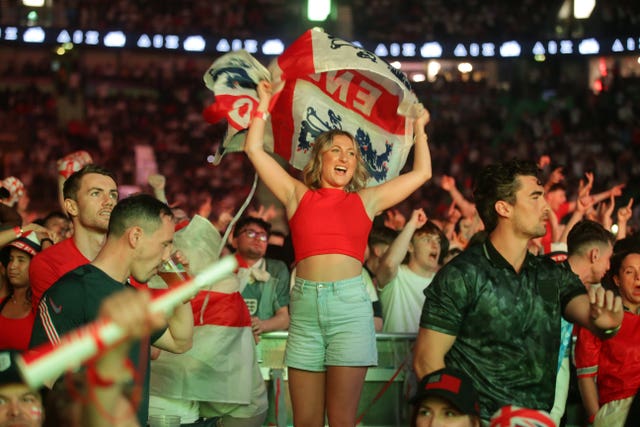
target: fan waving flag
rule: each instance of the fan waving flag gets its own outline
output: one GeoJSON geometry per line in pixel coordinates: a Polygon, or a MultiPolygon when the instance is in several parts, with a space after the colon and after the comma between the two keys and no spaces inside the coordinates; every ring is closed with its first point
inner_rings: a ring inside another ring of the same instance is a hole
{"type": "MultiPolygon", "coordinates": [[[[269,73],[274,92],[270,109],[271,117],[265,130],[265,149],[281,156],[297,169],[302,169],[309,159],[313,142],[320,133],[333,129],[342,129],[354,135],[371,176],[370,185],[381,183],[398,175],[405,162],[413,142],[412,120],[418,116],[422,109],[405,75],[369,51],[316,29],[306,32],[269,65],[269,73]]],[[[255,77],[260,75],[260,65],[249,60],[247,52],[233,52],[218,59],[206,72],[205,81],[215,96],[215,102],[204,111],[205,119],[214,123],[225,117],[228,122],[228,131],[223,146],[224,151],[240,151],[244,138],[243,130],[248,127],[252,113],[258,105],[255,77]]]]}

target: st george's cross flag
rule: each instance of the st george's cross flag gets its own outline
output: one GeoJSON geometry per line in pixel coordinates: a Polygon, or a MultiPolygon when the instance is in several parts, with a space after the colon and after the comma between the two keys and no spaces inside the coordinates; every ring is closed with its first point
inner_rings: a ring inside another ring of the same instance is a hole
{"type": "Polygon", "coordinates": [[[258,104],[256,88],[261,78],[271,81],[274,91],[270,109],[271,116],[265,128],[265,149],[282,157],[297,169],[303,169],[309,159],[314,139],[322,132],[333,129],[342,129],[354,135],[371,176],[370,185],[381,183],[398,175],[406,160],[413,142],[413,120],[423,111],[405,75],[374,54],[354,44],[328,34],[316,28],[306,32],[291,45],[266,69],[247,52],[238,51],[227,54],[215,61],[204,75],[205,84],[214,93],[215,101],[202,112],[206,120],[214,124],[225,118],[228,124],[227,133],[218,160],[224,152],[241,151],[247,127],[258,104]]]}
{"type": "MultiPolygon", "coordinates": [[[[186,403],[196,401],[207,402],[219,408],[223,407],[251,404],[257,390],[266,392],[259,369],[249,311],[239,291],[239,280],[233,275],[216,283],[209,289],[200,291],[191,302],[194,319],[193,347],[182,355],[162,351],[159,357],[151,362],[150,395],[160,397],[177,405],[181,401],[186,403]]],[[[222,240],[218,232],[208,219],[196,215],[190,220],[188,225],[175,233],[174,244],[188,259],[191,273],[196,274],[218,259],[222,240]]],[[[150,283],[154,288],[165,285],[156,275],[150,283]]]]}

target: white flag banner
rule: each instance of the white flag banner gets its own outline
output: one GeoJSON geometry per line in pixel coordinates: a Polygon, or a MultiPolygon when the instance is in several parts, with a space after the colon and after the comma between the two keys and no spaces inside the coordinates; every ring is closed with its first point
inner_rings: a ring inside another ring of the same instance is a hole
{"type": "Polygon", "coordinates": [[[271,80],[275,93],[270,108],[271,116],[265,131],[265,149],[281,156],[297,169],[302,169],[308,161],[314,139],[322,132],[333,129],[342,129],[354,135],[371,176],[370,185],[381,183],[398,175],[404,164],[413,143],[412,123],[422,109],[405,75],[369,51],[316,29],[306,32],[269,65],[268,73],[252,56],[243,51],[232,52],[216,60],[204,75],[206,86],[214,92],[215,102],[203,112],[205,119],[213,123],[225,118],[229,126],[222,151],[241,151],[244,138],[244,133],[258,104],[256,86],[261,79],[271,80]]]}

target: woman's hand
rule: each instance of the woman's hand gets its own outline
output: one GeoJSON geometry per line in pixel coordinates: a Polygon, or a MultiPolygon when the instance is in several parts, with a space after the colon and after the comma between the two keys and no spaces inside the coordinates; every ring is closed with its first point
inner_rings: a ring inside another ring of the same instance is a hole
{"type": "Polygon", "coordinates": [[[416,136],[420,134],[425,134],[425,127],[430,121],[430,114],[427,109],[423,107],[421,113],[416,119],[414,123],[414,135],[416,136]]]}
{"type": "Polygon", "coordinates": [[[261,105],[263,101],[265,101],[269,102],[272,96],[272,87],[271,83],[265,80],[261,80],[258,84],[257,88],[258,98],[259,98],[261,102],[260,103],[261,105]]]}

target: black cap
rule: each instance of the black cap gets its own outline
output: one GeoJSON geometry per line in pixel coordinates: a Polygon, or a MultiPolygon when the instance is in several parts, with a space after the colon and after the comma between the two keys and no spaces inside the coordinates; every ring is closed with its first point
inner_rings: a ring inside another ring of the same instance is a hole
{"type": "Polygon", "coordinates": [[[24,383],[21,377],[15,362],[15,356],[19,353],[16,351],[0,351],[0,386],[9,384],[24,383]]]}
{"type": "Polygon", "coordinates": [[[480,407],[477,393],[469,377],[462,372],[451,368],[444,368],[426,375],[420,382],[416,393],[410,402],[415,405],[419,404],[427,397],[434,396],[442,398],[448,401],[464,414],[476,416],[480,416],[480,407]]]}

